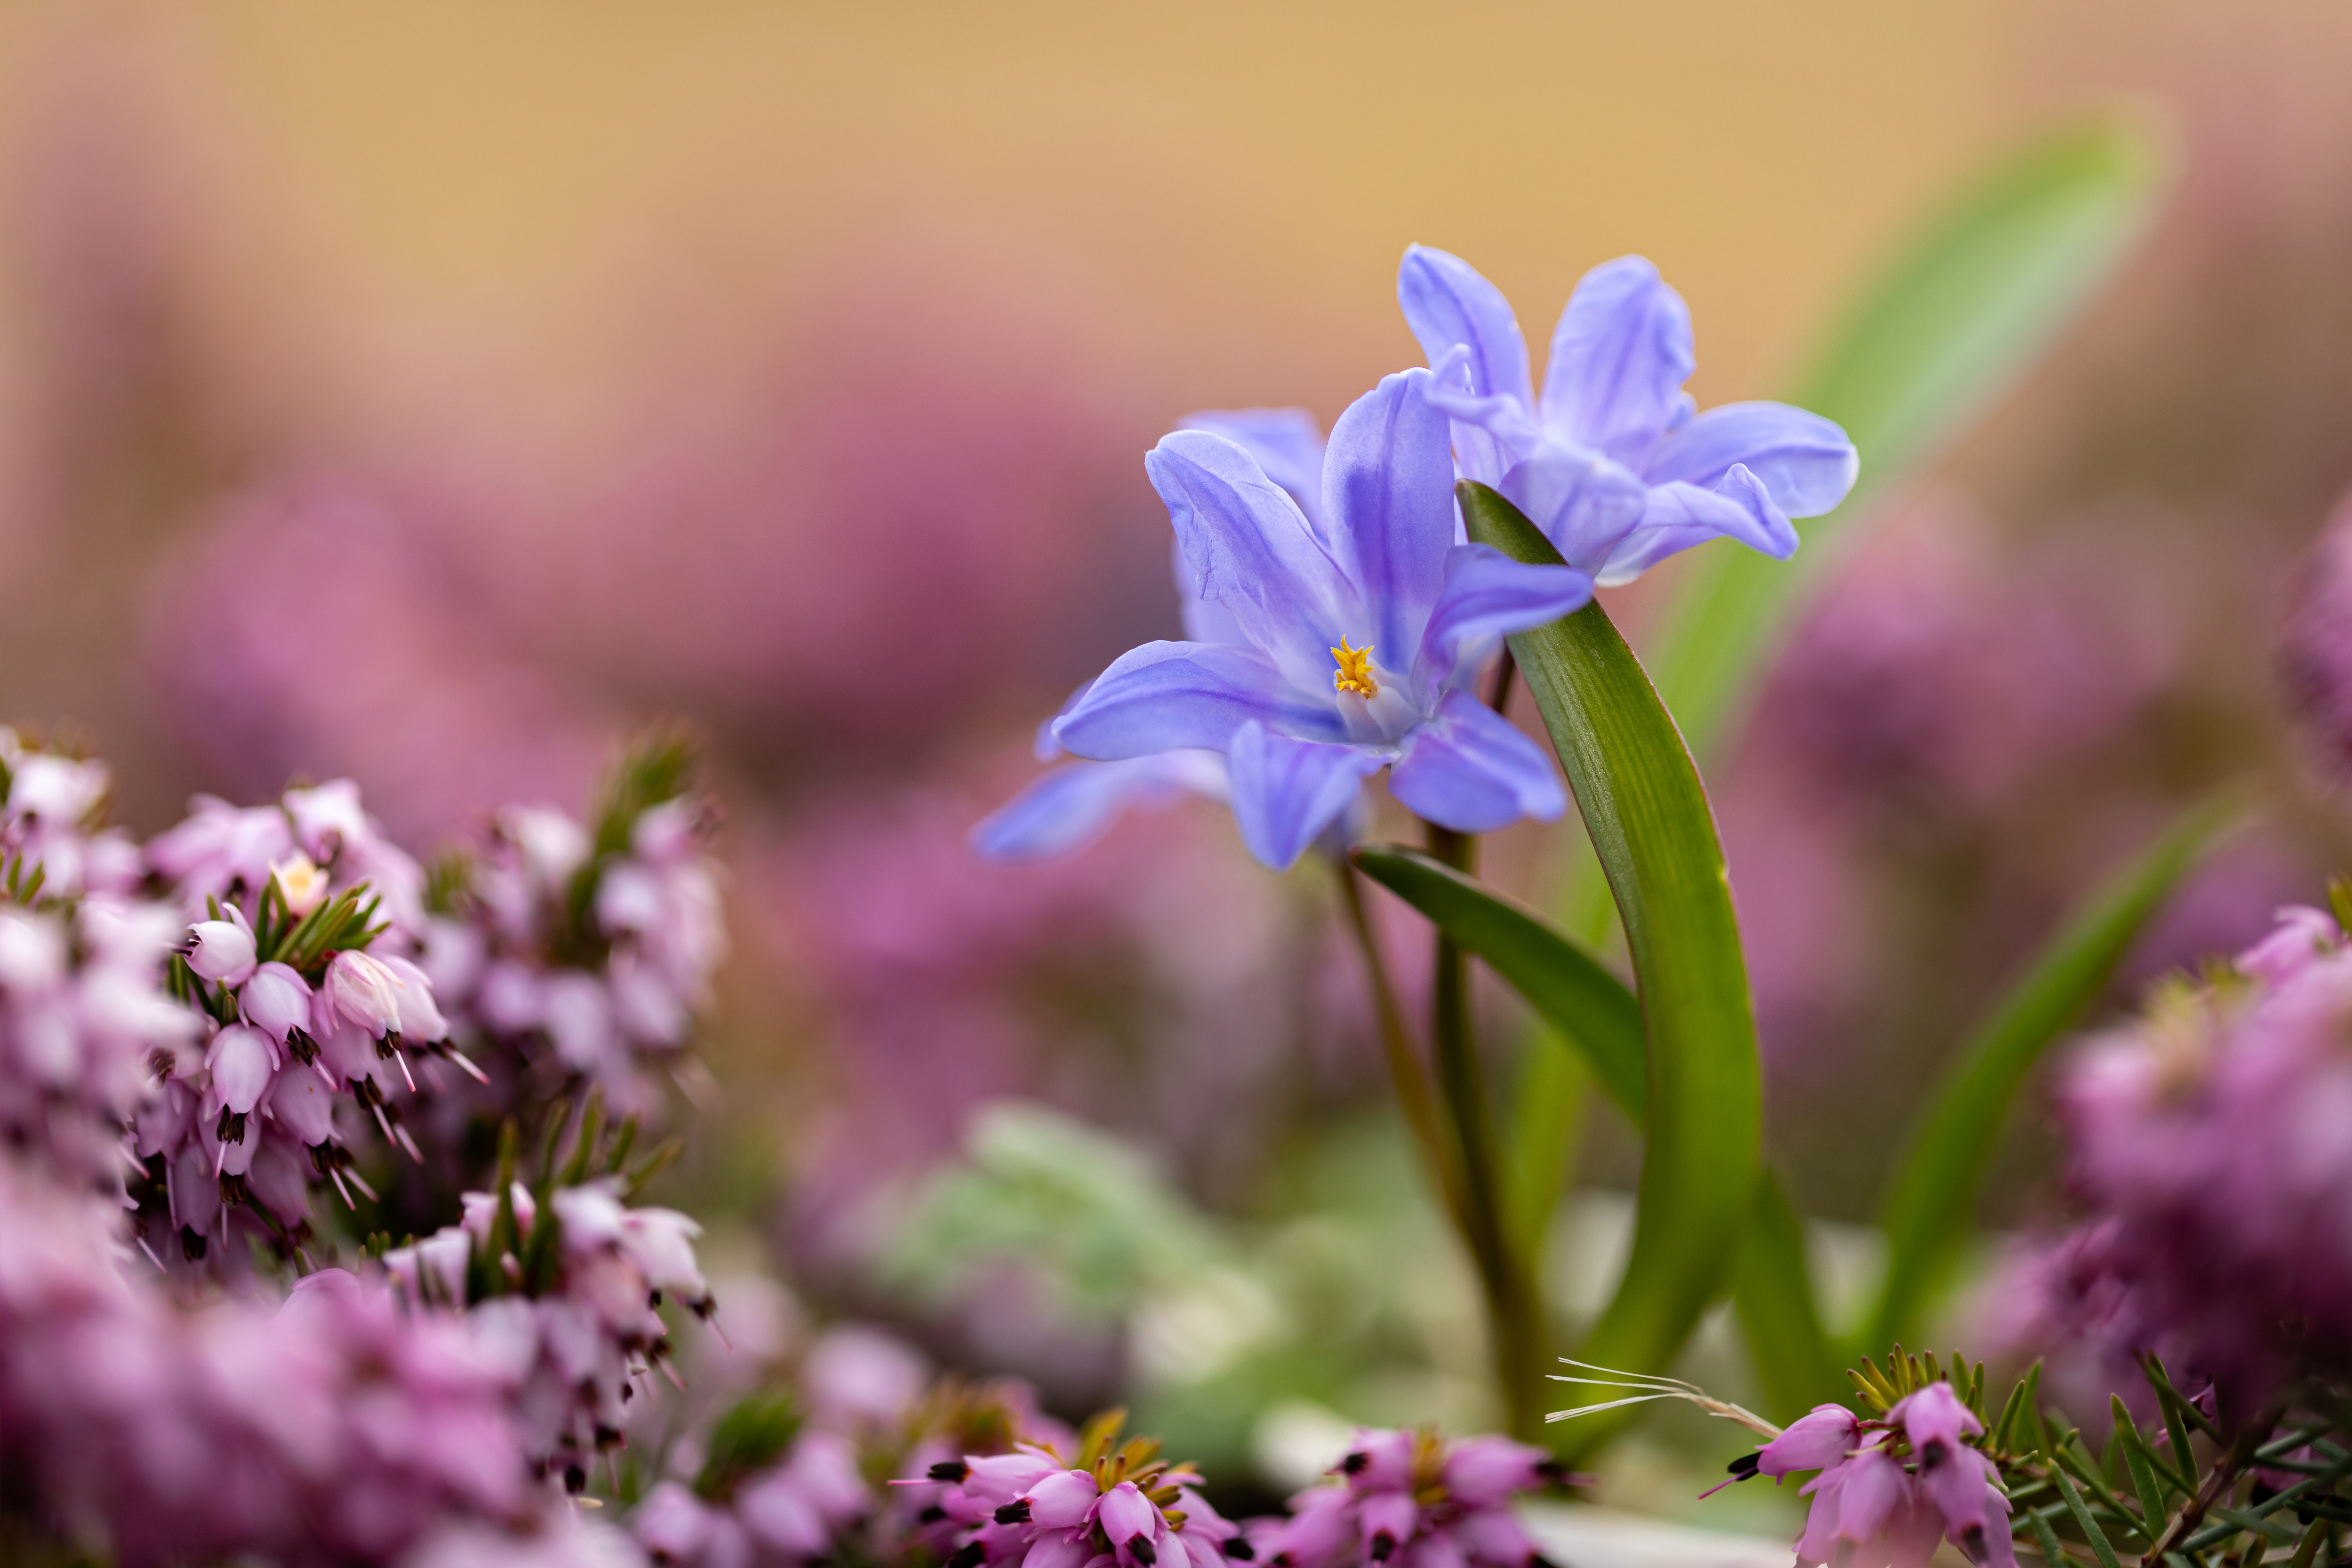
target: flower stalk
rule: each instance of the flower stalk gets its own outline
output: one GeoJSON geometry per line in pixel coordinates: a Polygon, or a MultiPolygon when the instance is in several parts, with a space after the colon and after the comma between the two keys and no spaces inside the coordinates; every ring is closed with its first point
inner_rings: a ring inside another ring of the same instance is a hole
{"type": "MultiPolygon", "coordinates": [[[[1540,1431],[1539,1387],[1542,1362],[1542,1311],[1530,1271],[1509,1240],[1501,1160],[1472,1021],[1465,952],[1441,930],[1435,944],[1432,992],[1432,1040],[1437,1086],[1453,1132],[1461,1168],[1464,1205],[1457,1224],[1476,1268],[1486,1305],[1496,1374],[1512,1435],[1525,1438],[1540,1431]]],[[[1426,823],[1429,853],[1465,875],[1475,867],[1475,837],[1426,823]]]]}
{"type": "Polygon", "coordinates": [[[1381,947],[1369,921],[1358,873],[1348,861],[1335,861],[1336,879],[1349,927],[1364,962],[1383,1053],[1398,1099],[1428,1173],[1457,1229],[1467,1227],[1468,1221],[1461,1173],[1440,1123],[1428,1076],[1411,1039],[1381,947]]]}

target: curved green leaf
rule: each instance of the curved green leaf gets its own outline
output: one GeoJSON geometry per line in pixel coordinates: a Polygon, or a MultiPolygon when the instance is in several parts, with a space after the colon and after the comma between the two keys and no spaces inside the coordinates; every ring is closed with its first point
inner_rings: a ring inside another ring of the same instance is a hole
{"type": "Polygon", "coordinates": [[[2141,930],[2188,873],[2242,817],[2242,805],[2235,791],[2223,791],[2194,806],[2084,901],[1967,1042],[1929,1098],[1889,1192],[1882,1223],[1888,1242],[1888,1272],[1863,1343],[1873,1348],[1916,1337],[1918,1321],[1963,1240],[2002,1121],[2027,1075],[2049,1045],[2076,1019],[2104,988],[2141,930]]]}
{"type": "MultiPolygon", "coordinates": [[[[1760,1077],[1745,965],[1719,843],[1698,772],[1642,668],[1599,605],[1509,639],[1520,670],[1538,702],[1612,889],[1627,937],[1645,1027],[1647,1131],[1633,1242],[1623,1280],[1584,1347],[1584,1359],[1631,1371],[1662,1370],[1722,1285],[1751,1204],[1761,1134],[1760,1077]]],[[[1467,482],[1457,488],[1470,537],[1524,563],[1558,563],[1558,552],[1506,499],[1483,486],[1467,482]]]]}
{"type": "Polygon", "coordinates": [[[1800,525],[1806,545],[1802,571],[1723,545],[1692,556],[1666,621],[1646,650],[1654,683],[1696,755],[1711,762],[1728,741],[1728,724],[1763,668],[1789,609],[1825,554],[1821,546],[2022,376],[2115,269],[2146,225],[2166,184],[2162,143],[2144,119],[2116,114],[2053,132],[2001,160],[1941,208],[1822,340],[1788,400],[1842,424],[1861,453],[1861,485],[1837,511],[1800,525]]]}
{"type": "Polygon", "coordinates": [[[1360,870],[1415,908],[1462,948],[1482,959],[1587,1058],[1600,1084],[1638,1126],[1643,1123],[1647,1089],[1641,1005],[1622,981],[1585,950],[1531,910],[1423,852],[1398,845],[1372,845],[1354,848],[1350,857],[1360,870]]]}

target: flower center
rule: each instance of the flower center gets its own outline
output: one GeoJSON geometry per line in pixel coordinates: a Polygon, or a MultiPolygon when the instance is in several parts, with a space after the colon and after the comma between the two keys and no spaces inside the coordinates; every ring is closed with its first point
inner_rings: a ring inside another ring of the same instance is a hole
{"type": "Polygon", "coordinates": [[[1367,699],[1376,697],[1380,688],[1372,674],[1370,662],[1373,649],[1370,644],[1361,648],[1351,648],[1344,636],[1341,644],[1330,649],[1338,666],[1334,678],[1335,689],[1341,692],[1352,692],[1367,699]]]}

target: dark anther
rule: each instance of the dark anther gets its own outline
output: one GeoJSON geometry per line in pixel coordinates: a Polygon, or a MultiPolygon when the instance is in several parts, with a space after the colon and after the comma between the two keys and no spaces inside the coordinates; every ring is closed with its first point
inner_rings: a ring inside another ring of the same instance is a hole
{"type": "Polygon", "coordinates": [[[312,1036],[299,1025],[289,1029],[286,1042],[295,1058],[304,1065],[312,1064],[318,1053],[317,1042],[312,1036]]]}
{"type": "Polygon", "coordinates": [[[1027,1500],[1022,1499],[999,1507],[994,1511],[994,1521],[1001,1525],[1010,1525],[1027,1522],[1031,1515],[1031,1505],[1027,1500]]]}
{"type": "Polygon", "coordinates": [[[930,1466],[928,1475],[930,1480],[953,1484],[961,1482],[969,1475],[969,1467],[962,1461],[959,1459],[941,1461],[930,1466]]]}
{"type": "Polygon", "coordinates": [[[1156,1562],[1156,1551],[1150,1538],[1142,1534],[1137,1534],[1127,1542],[1128,1550],[1137,1562],[1149,1567],[1156,1562]]]}
{"type": "Polygon", "coordinates": [[[662,1305],[663,1298],[661,1290],[657,1288],[650,1290],[648,1302],[649,1308],[656,1310],[662,1305]]]}
{"type": "Polygon", "coordinates": [[[225,1105],[215,1129],[216,1141],[223,1143],[242,1142],[245,1133],[247,1114],[234,1111],[225,1105]]]}
{"type": "Polygon", "coordinates": [[[944,1508],[938,1505],[932,1505],[922,1510],[917,1517],[918,1523],[925,1525],[931,1525],[944,1521],[948,1516],[944,1508]]]}
{"type": "Polygon", "coordinates": [[[219,1191],[223,1203],[232,1205],[249,1204],[253,1199],[245,1175],[225,1172],[218,1179],[219,1191]]]}
{"type": "Polygon", "coordinates": [[[1374,1562],[1385,1562],[1393,1553],[1396,1543],[1393,1536],[1384,1531],[1376,1535],[1371,1544],[1370,1555],[1374,1562]]]}
{"type": "Polygon", "coordinates": [[[1760,1460],[1760,1452],[1752,1451],[1741,1455],[1731,1461],[1727,1468],[1728,1472],[1741,1480],[1751,1479],[1758,1473],[1760,1460]]]}
{"type": "Polygon", "coordinates": [[[1342,1460],[1339,1468],[1345,1473],[1351,1476],[1359,1474],[1369,1465],[1369,1456],[1367,1452],[1359,1450],[1349,1453],[1342,1460]]]}
{"type": "Polygon", "coordinates": [[[1231,1559],[1245,1562],[1254,1561],[1256,1554],[1254,1547],[1245,1538],[1235,1537],[1224,1542],[1223,1554],[1231,1559]]]}
{"type": "Polygon", "coordinates": [[[1920,1468],[1924,1471],[1937,1468],[1946,1462],[1949,1457],[1949,1447],[1941,1439],[1933,1439],[1927,1444],[1919,1450],[1920,1468]]]}
{"type": "Polygon", "coordinates": [[[207,1238],[203,1233],[184,1226],[181,1234],[181,1237],[184,1258],[190,1261],[202,1260],[205,1256],[207,1248],[207,1238]]]}
{"type": "Polygon", "coordinates": [[[399,1037],[396,1031],[388,1033],[375,1042],[375,1053],[380,1059],[391,1059],[395,1054],[399,1046],[399,1037]]]}
{"type": "Polygon", "coordinates": [[[568,1494],[578,1495],[584,1490],[586,1477],[583,1468],[576,1463],[567,1466],[563,1478],[564,1488],[568,1494]]]}
{"type": "Polygon", "coordinates": [[[959,1549],[947,1559],[946,1568],[978,1568],[986,1556],[985,1548],[976,1541],[959,1549]]]}

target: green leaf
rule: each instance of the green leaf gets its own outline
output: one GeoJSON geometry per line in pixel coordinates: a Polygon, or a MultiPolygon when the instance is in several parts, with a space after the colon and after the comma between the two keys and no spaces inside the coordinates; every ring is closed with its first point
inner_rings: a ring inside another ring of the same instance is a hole
{"type": "MultiPolygon", "coordinates": [[[[1402,846],[1366,846],[1351,852],[1357,867],[1426,916],[1464,949],[1478,955],[1535,1009],[1552,1032],[1578,1050],[1603,1088],[1638,1130],[1643,1125],[1646,1092],[1643,1027],[1639,1000],[1618,978],[1580,944],[1524,907],[1423,853],[1402,846]]],[[[1733,1288],[1745,1331],[1775,1412],[1789,1417],[1839,1395],[1843,1381],[1838,1358],[1822,1326],[1805,1254],[1802,1223],[1777,1182],[1769,1173],[1758,1188],[1755,1216],[1740,1244],[1733,1288]]],[[[1524,1247],[1538,1239],[1528,1226],[1517,1237],[1524,1247]]]]}
{"type": "Polygon", "coordinates": [[[1463,949],[1479,957],[1522,996],[1552,1028],[1584,1055],[1600,1084],[1638,1128],[1643,1122],[1646,1084],[1642,1005],[1625,984],[1586,950],[1536,913],[1426,854],[1401,845],[1374,845],[1357,847],[1350,857],[1360,870],[1415,908],[1463,949]]]}
{"type": "Polygon", "coordinates": [[[1758,1186],[1754,1215],[1741,1241],[1733,1276],[1733,1296],[1754,1368],[1764,1386],[1768,1409],[1777,1418],[1790,1421],[1819,1404],[1839,1401],[1845,1382],[1837,1352],[1823,1326],[1806,1252],[1803,1223],[1776,1176],[1768,1168],[1758,1186]]]}
{"type": "MultiPolygon", "coordinates": [[[[1586,1360],[1629,1371],[1663,1371],[1724,1282],[1753,1202],[1760,1142],[1761,1079],[1746,971],[1719,842],[1697,770],[1642,668],[1598,604],[1508,639],[1520,669],[1536,699],[1614,894],[1628,941],[1646,1037],[1646,1141],[1631,1254],[1619,1289],[1582,1349],[1586,1360]]],[[[1559,563],[1558,552],[1508,501],[1483,485],[1458,486],[1470,538],[1524,563],[1559,563]]]]}
{"type": "Polygon", "coordinates": [[[1834,512],[1800,524],[1806,547],[1801,572],[1745,550],[1719,546],[1694,556],[1648,660],[1660,693],[1703,763],[1720,755],[1733,717],[1763,668],[1791,605],[1818,572],[1824,542],[1854,520],[2037,363],[2081,307],[2114,272],[2151,216],[2167,181],[2160,141],[2138,117],[2110,116],[2053,132],[2004,158],[1944,205],[1822,340],[1788,400],[1843,425],[1861,455],[1857,492],[1834,512]]]}
{"type": "Polygon", "coordinates": [[[2224,791],[2193,806],[2148,847],[2092,894],[1966,1043],[1929,1099],[1891,1187],[1883,1219],[1889,1262],[1882,1293],[1863,1343],[1884,1345],[1909,1336],[1959,1248],[2005,1114],[2035,1062],[2102,991],[2140,931],[2180,881],[2242,816],[2236,795],[2224,791]]]}
{"type": "Polygon", "coordinates": [[[2096,1556],[2100,1568],[2118,1568],[2117,1558],[2113,1546],[2063,1468],[2053,1467],[2049,1473],[2068,1510],[2096,1556]]]}
{"type": "Polygon", "coordinates": [[[2119,1394],[2111,1395],[2111,1411],[2115,1426],[2114,1444],[2120,1448],[2140,1506],[2141,1517],[2152,1540],[2166,1512],[2166,1498],[2159,1487],[2157,1473],[2144,1451],[2135,1425],[2119,1394]]]}

